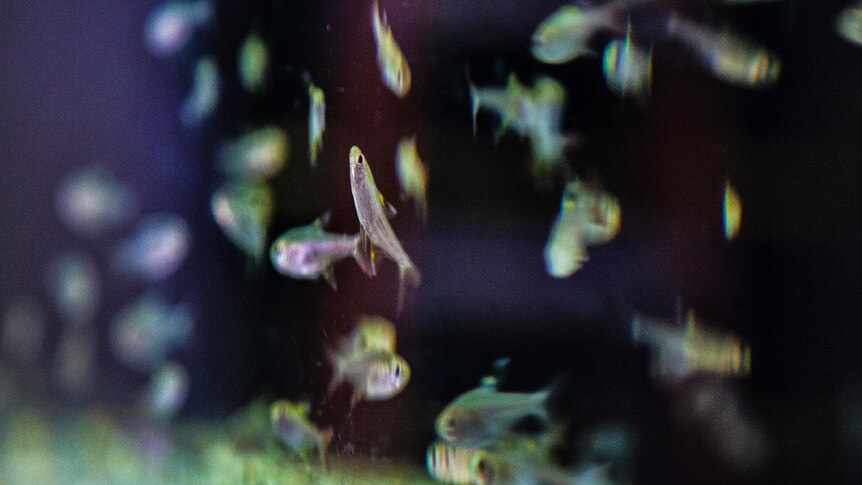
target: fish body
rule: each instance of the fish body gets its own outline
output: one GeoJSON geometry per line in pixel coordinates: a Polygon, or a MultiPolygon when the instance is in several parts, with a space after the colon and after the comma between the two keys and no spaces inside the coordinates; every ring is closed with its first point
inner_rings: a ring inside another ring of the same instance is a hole
{"type": "Polygon", "coordinates": [[[159,419],[169,418],[175,416],[185,402],[188,395],[190,383],[190,377],[188,372],[182,365],[170,362],[165,362],[159,368],[150,378],[148,391],[144,400],[144,406],[147,412],[151,417],[159,419]]]}
{"type": "Polygon", "coordinates": [[[351,399],[351,407],[361,400],[377,401],[390,399],[402,391],[409,381],[410,377],[410,368],[407,362],[401,357],[393,352],[376,350],[368,351],[358,351],[345,344],[340,350],[329,355],[333,370],[333,375],[328,390],[330,395],[342,382],[349,382],[353,388],[353,393],[351,399]]]}
{"type": "Polygon", "coordinates": [[[610,90],[622,97],[632,96],[643,104],[650,96],[652,76],[652,50],[646,52],[633,43],[631,32],[631,27],[629,23],[624,40],[614,39],[606,45],[603,58],[603,72],[606,83],[610,90]]]}
{"type": "Polygon", "coordinates": [[[352,146],[349,156],[351,189],[360,226],[360,237],[367,240],[371,247],[371,264],[374,269],[377,250],[394,261],[399,266],[399,287],[397,305],[397,310],[399,314],[402,308],[407,284],[416,288],[421,283],[421,274],[402,247],[393,230],[384,211],[384,206],[393,215],[395,210],[387,205],[374,180],[369,163],[357,146],[352,146]]]}
{"type": "Polygon", "coordinates": [[[402,139],[399,143],[396,158],[396,168],[400,187],[405,197],[412,199],[417,211],[417,215],[423,222],[427,221],[427,200],[426,196],[427,178],[427,170],[419,157],[416,145],[416,135],[402,139]]]}
{"type": "Polygon", "coordinates": [[[324,469],[328,471],[328,463],[326,457],[326,453],[333,434],[331,428],[321,430],[308,420],[309,407],[307,403],[296,403],[286,400],[280,400],[272,403],[270,407],[270,419],[273,431],[280,442],[305,459],[309,450],[316,449],[319,454],[320,461],[324,469]]]}
{"type": "Polygon", "coordinates": [[[99,165],[91,165],[75,171],[66,176],[59,185],[54,200],[54,206],[60,220],[76,235],[93,238],[98,237],[125,224],[137,214],[139,205],[134,193],[129,187],[122,183],[99,165]]]}
{"type": "Polygon", "coordinates": [[[151,283],[164,280],[176,271],[185,260],[191,248],[191,228],[184,219],[174,214],[154,214],[141,221],[131,237],[120,245],[114,253],[113,266],[119,272],[137,277],[151,283]]]}
{"type": "Polygon", "coordinates": [[[713,30],[674,13],[669,18],[667,26],[668,35],[680,41],[695,51],[700,59],[716,77],[728,83],[743,87],[764,87],[776,83],[780,75],[781,61],[777,56],[766,48],[728,30],[713,30]]]}
{"type": "Polygon", "coordinates": [[[838,15],[835,22],[835,31],[845,40],[858,46],[862,46],[862,3],[857,3],[844,8],[838,15]]]}
{"type": "Polygon", "coordinates": [[[555,64],[565,63],[583,56],[594,55],[595,51],[589,45],[590,39],[601,30],[620,30],[616,18],[616,9],[615,4],[620,2],[611,2],[601,6],[587,7],[576,5],[565,5],[545,19],[537,28],[532,37],[532,53],[534,58],[544,63],[555,64]]]}
{"type": "Polygon", "coordinates": [[[349,344],[354,351],[365,352],[370,352],[377,351],[394,353],[396,341],[396,333],[394,325],[383,317],[364,315],[360,317],[356,327],[351,333],[349,337],[349,344]]]}
{"type": "Polygon", "coordinates": [[[325,231],[323,218],[319,218],[311,224],[287,230],[273,242],[270,248],[270,257],[273,267],[280,273],[293,278],[314,280],[323,277],[335,288],[334,265],[345,258],[353,257],[366,274],[373,276],[369,261],[360,243],[360,235],[345,235],[333,234],[325,231]]]}
{"type": "Polygon", "coordinates": [[[274,198],[271,190],[266,184],[241,181],[234,181],[225,184],[213,193],[210,206],[213,217],[228,239],[248,256],[253,262],[258,263],[262,260],[266,250],[266,238],[274,207],[274,198]]]}
{"type": "Polygon", "coordinates": [[[313,84],[309,84],[309,95],[310,101],[308,126],[309,132],[309,140],[310,160],[312,167],[316,165],[317,161],[318,155],[322,147],[322,138],[326,127],[325,114],[326,107],[325,102],[325,96],[323,90],[313,84]]]}
{"type": "Polygon", "coordinates": [[[372,24],[374,37],[377,50],[377,63],[383,77],[384,84],[399,98],[405,98],[409,92],[411,84],[411,73],[408,63],[395,39],[386,17],[385,10],[381,18],[379,3],[375,0],[372,6],[372,24]]]}
{"type": "Polygon", "coordinates": [[[265,84],[269,65],[269,54],[266,45],[258,34],[253,32],[247,36],[241,47],[238,58],[238,70],[241,83],[246,91],[252,93],[259,93],[265,84]]]}
{"type": "Polygon", "coordinates": [[[742,204],[741,199],[729,180],[725,184],[724,194],[723,213],[724,230],[726,239],[733,240],[737,235],[740,229],[742,210],[742,204]]]}
{"type": "Polygon", "coordinates": [[[606,466],[591,466],[579,472],[566,469],[554,463],[542,454],[519,450],[500,452],[482,450],[472,457],[470,465],[470,474],[473,484],[478,485],[608,485],[612,482],[606,477],[606,466]]]}
{"type": "Polygon", "coordinates": [[[191,335],[194,323],[190,308],[184,304],[169,304],[160,294],[148,292],[122,308],[112,320],[109,335],[109,343],[113,354],[119,361],[136,370],[150,370],[163,361],[173,349],[183,344],[191,335]]]}
{"type": "Polygon", "coordinates": [[[280,128],[270,125],[252,131],[234,140],[224,142],[219,150],[218,161],[219,168],[223,173],[234,176],[241,176],[248,179],[257,180],[270,178],[279,173],[286,164],[289,152],[289,139],[286,133],[280,128]]]}
{"type": "Polygon", "coordinates": [[[145,44],[152,54],[161,57],[172,55],[182,49],[188,42],[196,29],[210,21],[215,13],[211,0],[193,0],[191,1],[167,1],[151,12],[147,19],[144,35],[145,44]]]}
{"type": "Polygon", "coordinates": [[[208,55],[197,62],[194,73],[192,89],[183,103],[180,110],[180,120],[186,126],[193,126],[200,123],[215,111],[220,97],[221,83],[216,63],[214,57],[208,55]]]}
{"type": "Polygon", "coordinates": [[[471,463],[474,457],[483,452],[480,448],[457,446],[442,441],[438,441],[430,445],[426,453],[426,465],[428,473],[435,479],[442,482],[468,485],[474,483],[473,478],[474,474],[471,469],[471,463]]]}
{"type": "Polygon", "coordinates": [[[513,427],[526,418],[533,417],[544,423],[550,422],[550,416],[546,408],[546,402],[549,396],[549,390],[543,390],[532,393],[500,392],[496,389],[496,379],[487,379],[477,388],[464,393],[457,397],[441,412],[436,421],[435,426],[438,437],[450,443],[462,446],[485,447],[510,434],[513,427]]]}

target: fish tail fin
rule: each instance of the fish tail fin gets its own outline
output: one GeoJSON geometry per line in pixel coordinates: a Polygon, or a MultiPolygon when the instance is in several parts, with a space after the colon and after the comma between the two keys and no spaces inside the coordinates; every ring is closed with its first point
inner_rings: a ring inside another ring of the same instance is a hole
{"type": "Polygon", "coordinates": [[[397,306],[396,311],[396,315],[399,315],[403,309],[404,302],[406,295],[406,287],[410,286],[414,288],[418,287],[421,283],[421,274],[417,268],[411,265],[407,266],[406,265],[399,268],[399,284],[397,306]]]}
{"type": "Polygon", "coordinates": [[[332,368],[332,375],[327,386],[326,394],[327,398],[331,398],[335,391],[344,379],[343,370],[339,356],[338,351],[330,348],[325,349],[325,356],[332,368]]]}
{"type": "Polygon", "coordinates": [[[319,437],[318,450],[320,462],[326,474],[329,474],[330,470],[327,458],[327,451],[334,435],[332,427],[328,427],[320,432],[319,437]]]}
{"type": "Polygon", "coordinates": [[[372,277],[376,276],[376,270],[367,247],[367,240],[360,235],[357,235],[353,256],[359,266],[368,277],[372,277]]]}

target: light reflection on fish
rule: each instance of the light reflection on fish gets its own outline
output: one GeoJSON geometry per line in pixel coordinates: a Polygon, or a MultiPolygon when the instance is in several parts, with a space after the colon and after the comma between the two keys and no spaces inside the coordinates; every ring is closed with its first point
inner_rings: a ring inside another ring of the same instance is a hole
{"type": "Polygon", "coordinates": [[[240,181],[227,182],[211,196],[211,211],[216,222],[231,242],[244,252],[254,264],[259,264],[263,259],[266,249],[266,238],[274,207],[274,199],[271,188],[262,183],[252,183],[240,181]]]}
{"type": "Polygon", "coordinates": [[[102,295],[102,287],[96,263],[87,253],[69,252],[57,258],[48,265],[45,272],[45,284],[52,299],[64,324],[72,326],[81,326],[91,323],[95,318],[102,295]]]}
{"type": "Polygon", "coordinates": [[[325,113],[326,108],[325,101],[325,96],[323,90],[311,83],[308,89],[310,102],[308,127],[309,131],[309,142],[310,160],[312,168],[316,165],[319,153],[322,148],[322,140],[324,132],[326,128],[325,113]]]}
{"type": "Polygon", "coordinates": [[[645,105],[650,95],[652,78],[652,49],[647,52],[640,48],[633,42],[630,23],[626,31],[625,39],[614,39],[606,45],[603,58],[603,72],[606,83],[610,90],[622,97],[633,96],[641,105],[645,105]]]}
{"type": "Polygon", "coordinates": [[[400,186],[404,197],[410,198],[416,207],[417,215],[422,222],[427,221],[427,200],[426,196],[427,176],[427,170],[419,157],[416,145],[416,135],[403,139],[399,142],[396,158],[396,169],[400,186]]]}
{"type": "Polygon", "coordinates": [[[385,10],[381,18],[379,3],[375,0],[372,6],[372,23],[375,42],[377,49],[377,63],[383,77],[384,84],[399,98],[406,98],[411,86],[411,72],[406,59],[394,38],[391,27],[388,23],[385,10]]]}
{"type": "Polygon", "coordinates": [[[182,105],[180,111],[181,122],[188,127],[198,125],[207,118],[215,111],[221,95],[221,81],[214,56],[208,56],[199,60],[195,67],[192,88],[182,105]]]}
{"type": "Polygon", "coordinates": [[[384,209],[392,216],[396,212],[384,199],[376,185],[368,161],[357,146],[352,146],[349,155],[351,189],[360,226],[360,237],[369,242],[372,268],[375,268],[377,251],[395,261],[399,268],[399,285],[397,305],[397,314],[402,310],[407,285],[417,287],[421,281],[421,274],[404,250],[391,227],[384,209]]]}
{"type": "Polygon", "coordinates": [[[191,247],[191,228],[184,219],[174,214],[153,214],[141,221],[130,238],[124,242],[114,251],[113,266],[118,272],[139,278],[151,283],[162,281],[174,273],[186,259],[191,247]]]}
{"type": "Polygon", "coordinates": [[[246,38],[241,46],[238,58],[238,67],[239,77],[242,85],[245,90],[250,93],[258,93],[264,88],[267,77],[269,65],[269,55],[267,47],[261,38],[256,32],[252,32],[246,38]]]}
{"type": "Polygon", "coordinates": [[[295,403],[288,400],[279,400],[272,403],[270,407],[270,420],[273,431],[278,440],[294,452],[299,454],[302,459],[306,461],[309,450],[316,449],[319,454],[320,462],[324,469],[328,472],[327,452],[333,433],[331,428],[321,430],[308,419],[309,407],[308,403],[295,403]]]}
{"type": "Polygon", "coordinates": [[[252,131],[236,139],[224,142],[219,150],[218,157],[218,168],[226,174],[256,180],[269,178],[279,173],[286,164],[289,152],[289,138],[282,128],[270,125],[252,131]]]}
{"type": "Polygon", "coordinates": [[[152,11],[147,18],[144,35],[145,44],[151,53],[160,57],[169,56],[179,51],[187,44],[195,30],[210,21],[214,14],[214,9],[211,0],[201,0],[179,1],[169,0],[152,11]]]}
{"type": "Polygon", "coordinates": [[[138,212],[138,203],[134,192],[127,186],[119,181],[110,173],[97,163],[74,171],[64,177],[57,189],[54,200],[54,206],[60,220],[76,235],[92,238],[100,237],[130,221],[138,212]]]}

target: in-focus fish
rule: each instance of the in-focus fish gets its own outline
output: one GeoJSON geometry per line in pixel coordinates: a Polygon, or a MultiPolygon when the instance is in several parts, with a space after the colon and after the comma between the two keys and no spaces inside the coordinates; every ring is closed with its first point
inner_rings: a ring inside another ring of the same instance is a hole
{"type": "Polygon", "coordinates": [[[360,226],[360,237],[370,246],[371,266],[375,267],[377,251],[395,261],[399,268],[399,285],[397,305],[397,314],[402,310],[407,285],[417,287],[421,281],[421,274],[404,250],[391,227],[384,209],[393,216],[396,210],[386,202],[376,185],[368,162],[358,147],[352,146],[349,155],[351,189],[360,226]]]}
{"type": "Polygon", "coordinates": [[[151,283],[161,281],[175,272],[184,261],[189,252],[191,244],[191,228],[184,219],[174,214],[154,214],[141,221],[130,238],[118,246],[113,255],[113,267],[119,272],[139,278],[151,283]]]}
{"type": "Polygon", "coordinates": [[[600,31],[607,30],[622,34],[624,27],[618,19],[620,10],[634,0],[626,1],[612,1],[600,6],[585,7],[578,5],[565,5],[545,19],[537,28],[532,38],[532,55],[541,62],[553,64],[565,63],[582,56],[596,54],[590,45],[591,38],[600,31]]]}
{"type": "Polygon", "coordinates": [[[76,235],[93,238],[99,237],[111,230],[119,228],[133,218],[138,213],[138,204],[134,192],[127,186],[120,182],[104,168],[98,165],[91,165],[72,172],[63,179],[58,188],[54,200],[54,206],[60,220],[76,235]]]}
{"type": "Polygon", "coordinates": [[[47,332],[45,313],[41,304],[33,296],[24,295],[14,299],[4,310],[0,330],[0,349],[2,349],[2,355],[12,358],[20,364],[28,365],[36,363],[40,359],[47,332]]]}
{"type": "Polygon", "coordinates": [[[245,90],[250,93],[258,93],[264,86],[267,79],[269,64],[269,56],[267,47],[261,38],[256,32],[252,32],[246,38],[243,43],[238,56],[238,70],[241,83],[245,90]]]}
{"type": "Polygon", "coordinates": [[[58,257],[47,266],[45,274],[45,284],[52,299],[64,324],[72,326],[81,326],[91,323],[95,318],[102,295],[102,288],[96,263],[87,253],[71,252],[58,257]]]}
{"type": "Polygon", "coordinates": [[[426,465],[428,473],[436,480],[448,483],[469,485],[474,483],[471,465],[473,458],[483,451],[477,448],[457,446],[444,442],[438,441],[430,445],[426,453],[426,465]]]}
{"type": "Polygon", "coordinates": [[[228,175],[239,176],[255,180],[269,178],[281,171],[287,161],[289,150],[289,140],[287,135],[282,129],[275,126],[266,126],[255,130],[234,140],[224,142],[219,150],[218,159],[218,165],[220,170],[228,175]]]}
{"type": "Polygon", "coordinates": [[[667,21],[667,33],[669,37],[677,39],[695,52],[697,56],[716,77],[728,83],[743,87],[765,87],[776,83],[780,75],[781,61],[772,51],[728,30],[713,30],[672,12],[667,21]]]}
{"type": "Polygon", "coordinates": [[[220,97],[221,83],[217,66],[214,57],[208,56],[198,60],[195,68],[192,88],[182,105],[180,111],[180,120],[186,126],[195,126],[207,118],[215,111],[220,97]]]}
{"type": "Polygon", "coordinates": [[[416,145],[416,135],[402,139],[399,143],[396,158],[396,167],[399,183],[403,196],[412,199],[417,211],[417,215],[423,222],[427,222],[427,201],[426,197],[427,175],[427,170],[419,157],[416,145]]]}
{"type": "Polygon", "coordinates": [[[159,294],[151,291],[121,308],[112,321],[109,333],[109,344],[115,358],[133,369],[145,371],[151,370],[159,364],[177,347],[183,344],[192,333],[194,323],[191,309],[185,304],[177,304],[171,305],[159,294]]]}
{"type": "Polygon", "coordinates": [[[153,418],[160,419],[170,418],[175,416],[185,402],[188,395],[190,383],[189,373],[182,365],[171,362],[166,362],[161,364],[157,371],[150,377],[148,389],[143,402],[144,407],[148,415],[153,418]]]}
{"type": "Polygon", "coordinates": [[[394,325],[383,317],[362,315],[358,320],[357,325],[348,338],[348,345],[357,352],[370,352],[377,351],[394,353],[396,341],[396,331],[394,325]]]}
{"type": "Polygon", "coordinates": [[[349,382],[353,388],[353,393],[351,399],[351,408],[361,400],[377,401],[390,399],[402,391],[409,381],[410,377],[410,368],[407,362],[400,356],[390,351],[381,351],[377,350],[367,351],[356,350],[349,342],[342,345],[337,351],[328,353],[328,357],[333,369],[333,375],[328,388],[328,394],[332,394],[342,382],[349,382]]]}
{"type": "Polygon", "coordinates": [[[725,186],[724,194],[723,215],[724,229],[725,235],[728,240],[733,240],[738,234],[741,222],[742,208],[742,204],[741,199],[729,180],[727,180],[725,186]]]}
{"type": "Polygon", "coordinates": [[[406,59],[394,38],[391,27],[388,23],[385,10],[381,18],[379,3],[375,0],[372,6],[372,20],[374,37],[377,49],[377,63],[383,77],[384,84],[399,98],[404,98],[408,94],[411,84],[411,72],[406,59]]]}
{"type": "Polygon", "coordinates": [[[147,19],[144,35],[145,44],[152,54],[162,57],[176,53],[187,44],[195,30],[210,21],[214,14],[214,10],[211,0],[171,1],[164,3],[151,12],[147,19]]]}
{"type": "Polygon", "coordinates": [[[566,184],[561,201],[560,211],[551,230],[548,242],[545,247],[544,255],[547,273],[556,278],[565,278],[577,271],[587,260],[586,247],[607,242],[613,238],[619,230],[621,209],[618,200],[610,194],[588,186],[578,179],[566,184]]]}
{"type": "Polygon", "coordinates": [[[255,264],[259,264],[263,259],[266,249],[266,238],[273,212],[274,202],[272,191],[266,184],[241,181],[227,182],[211,196],[211,209],[214,219],[230,241],[243,251],[255,264]]]}
{"type": "Polygon", "coordinates": [[[511,435],[518,424],[527,419],[534,419],[544,425],[550,423],[550,416],[546,404],[550,394],[550,390],[543,390],[532,393],[504,392],[497,391],[497,379],[489,376],[484,378],[477,388],[464,393],[453,400],[441,413],[437,418],[435,426],[438,437],[450,443],[463,446],[485,447],[511,435]]]}
{"type": "Polygon", "coordinates": [[[325,118],[325,98],[323,90],[313,84],[309,84],[309,96],[310,100],[309,113],[309,141],[310,159],[312,167],[316,165],[317,161],[318,155],[322,147],[322,138],[326,127],[325,118]]]}
{"type": "Polygon", "coordinates": [[[724,376],[740,376],[749,375],[751,368],[751,348],[732,333],[726,333],[706,328],[695,320],[694,313],[690,310],[687,315],[685,325],[660,320],[645,318],[636,314],[631,320],[631,332],[632,342],[636,344],[644,344],[652,350],[651,369],[654,376],[674,384],[696,374],[706,374],[724,376]]]}
{"type": "Polygon", "coordinates": [[[844,8],[838,15],[835,22],[835,29],[838,34],[847,41],[858,46],[862,46],[862,2],[859,2],[844,8]]]}
{"type": "Polygon", "coordinates": [[[485,450],[481,450],[472,457],[470,465],[470,474],[473,484],[478,485],[608,485],[612,483],[607,476],[607,467],[592,465],[578,471],[566,469],[561,467],[546,457],[533,452],[524,452],[520,450],[497,452],[485,450]]]}
{"type": "Polygon", "coordinates": [[[273,431],[280,442],[301,456],[303,460],[307,459],[307,452],[312,449],[317,449],[322,467],[328,472],[327,452],[333,433],[331,428],[321,430],[308,419],[309,407],[307,403],[296,403],[286,400],[280,400],[272,403],[270,407],[270,418],[273,431]]]}
{"type": "Polygon", "coordinates": [[[270,257],[273,267],[280,273],[293,278],[314,280],[323,277],[335,290],[334,266],[343,259],[353,257],[362,270],[370,276],[374,276],[370,261],[361,243],[359,235],[344,235],[329,233],[324,230],[327,216],[323,216],[310,224],[287,230],[273,242],[270,248],[270,257]]]}
{"type": "Polygon", "coordinates": [[[614,39],[606,45],[603,58],[603,72],[606,83],[610,90],[622,97],[632,96],[644,106],[650,95],[652,76],[652,49],[647,52],[635,45],[632,39],[631,24],[628,24],[625,39],[614,39]]]}

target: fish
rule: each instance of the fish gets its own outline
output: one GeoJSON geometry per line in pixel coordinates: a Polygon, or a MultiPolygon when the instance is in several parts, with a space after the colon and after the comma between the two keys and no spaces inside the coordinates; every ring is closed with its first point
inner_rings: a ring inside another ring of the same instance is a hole
{"type": "Polygon", "coordinates": [[[377,351],[394,353],[396,341],[396,333],[394,325],[384,317],[363,315],[359,317],[357,325],[348,338],[350,348],[358,352],[372,352],[377,351]]]}
{"type": "Polygon", "coordinates": [[[600,6],[564,5],[541,22],[533,34],[531,53],[536,60],[549,64],[562,64],[584,56],[596,55],[595,51],[590,45],[591,38],[601,31],[610,31],[622,34],[623,27],[618,20],[618,11],[631,2],[619,1],[612,1],[600,6]]]}
{"type": "Polygon", "coordinates": [[[214,8],[211,0],[175,1],[171,0],[160,5],[148,15],[144,32],[144,41],[147,48],[153,55],[160,57],[166,57],[174,54],[181,50],[190,40],[195,30],[209,22],[214,17],[214,8]]]}
{"type": "Polygon", "coordinates": [[[181,216],[168,213],[157,213],[147,217],[139,223],[130,238],[120,244],[114,252],[112,264],[114,269],[123,274],[138,278],[150,283],[162,281],[174,273],[184,262],[190,250],[192,240],[190,226],[181,216]]]}
{"type": "Polygon", "coordinates": [[[678,40],[693,50],[714,76],[723,81],[736,86],[757,88],[771,86],[779,80],[781,69],[781,62],[778,56],[765,47],[758,45],[746,38],[729,30],[714,30],[683,17],[674,12],[667,19],[667,36],[678,40]]]}
{"type": "Polygon", "coordinates": [[[19,364],[28,365],[35,364],[40,359],[48,330],[45,311],[39,300],[30,295],[22,295],[15,298],[4,308],[0,330],[0,347],[2,355],[11,358],[19,364]]]}
{"type": "Polygon", "coordinates": [[[417,216],[423,223],[427,221],[427,198],[426,194],[427,178],[427,170],[419,157],[416,145],[416,135],[400,140],[397,150],[396,159],[396,169],[400,186],[402,191],[402,198],[411,198],[416,208],[417,216]]]}
{"type": "Polygon", "coordinates": [[[631,24],[629,23],[626,30],[626,35],[624,39],[615,39],[609,42],[605,47],[603,58],[603,72],[606,84],[611,91],[622,97],[632,96],[639,101],[642,106],[650,96],[652,77],[652,48],[647,52],[635,45],[632,39],[631,24]]]}
{"type": "Polygon", "coordinates": [[[248,93],[259,93],[264,87],[267,80],[267,76],[269,65],[269,53],[266,45],[257,32],[252,32],[245,39],[240,49],[238,59],[238,71],[240,80],[243,87],[248,93]]]}
{"type": "Polygon", "coordinates": [[[692,310],[688,310],[685,325],[634,315],[631,321],[631,339],[633,343],[646,345],[652,352],[651,365],[651,373],[658,379],[672,384],[680,382],[691,376],[702,374],[728,377],[749,375],[751,371],[751,348],[734,334],[715,330],[698,323],[692,310]]]}
{"type": "Polygon", "coordinates": [[[590,465],[579,471],[566,469],[554,463],[546,457],[533,452],[524,452],[519,450],[500,452],[481,450],[472,457],[469,467],[471,479],[471,483],[477,485],[608,485],[612,483],[607,475],[607,466],[601,465],[590,465]]]}
{"type": "Polygon", "coordinates": [[[228,175],[241,177],[252,180],[268,179],[278,174],[284,167],[287,161],[289,153],[289,138],[282,128],[272,125],[268,125],[252,131],[236,139],[223,142],[218,153],[218,167],[220,171],[228,175]]]}
{"type": "Polygon", "coordinates": [[[497,379],[487,375],[477,387],[456,397],[438,416],[435,423],[435,429],[439,438],[449,443],[461,446],[476,447],[486,447],[512,434],[517,425],[527,419],[534,419],[544,425],[550,424],[550,415],[546,406],[551,391],[546,389],[531,393],[509,392],[501,392],[497,390],[497,379]]]}
{"type": "Polygon", "coordinates": [[[723,213],[724,232],[727,240],[733,240],[738,234],[740,228],[742,211],[742,204],[741,199],[734,187],[733,187],[728,179],[725,184],[724,194],[723,213]]]}
{"type": "Polygon", "coordinates": [[[327,394],[331,396],[342,383],[347,382],[352,386],[351,409],[361,400],[375,401],[387,400],[397,395],[405,388],[410,379],[410,366],[402,357],[390,351],[371,350],[367,351],[356,350],[350,345],[344,344],[336,351],[328,351],[327,356],[334,371],[328,387],[327,394]]]}
{"type": "Polygon", "coordinates": [[[588,186],[580,180],[574,180],[566,185],[561,198],[560,211],[553,225],[544,252],[545,263],[548,274],[556,278],[563,278],[573,275],[587,260],[586,247],[607,242],[614,238],[620,227],[621,211],[618,199],[610,194],[588,186]]]}
{"type": "Polygon", "coordinates": [[[421,282],[421,274],[404,250],[396,236],[387,218],[387,214],[394,216],[395,208],[386,202],[376,185],[372,174],[370,165],[359,148],[353,145],[349,153],[350,179],[351,189],[360,226],[360,239],[369,247],[372,271],[376,274],[375,262],[378,251],[393,260],[399,266],[399,286],[396,313],[400,315],[403,305],[407,286],[418,287],[421,282]]]}
{"type": "Polygon", "coordinates": [[[215,110],[219,102],[221,87],[221,81],[214,56],[206,56],[197,62],[195,68],[192,88],[180,108],[180,120],[186,127],[196,126],[210,116],[215,110]]]}
{"type": "Polygon", "coordinates": [[[153,369],[159,364],[176,348],[184,344],[192,334],[194,321],[191,309],[186,303],[170,304],[156,290],[149,290],[120,309],[111,321],[108,338],[111,352],[118,361],[135,370],[148,371],[153,369]]]}
{"type": "Polygon", "coordinates": [[[118,180],[110,171],[98,164],[93,164],[71,172],[63,178],[55,193],[54,200],[54,208],[61,222],[76,235],[95,239],[121,227],[134,218],[138,213],[139,205],[136,195],[132,189],[118,180]]]}
{"type": "Polygon", "coordinates": [[[409,92],[411,85],[411,72],[407,61],[395,39],[390,25],[389,25],[384,11],[381,17],[378,1],[374,0],[371,11],[373,31],[377,52],[377,62],[385,85],[399,98],[403,99],[409,92]]]}
{"type": "Polygon", "coordinates": [[[326,128],[325,113],[326,108],[325,103],[325,98],[323,90],[310,82],[308,90],[310,99],[308,127],[309,125],[309,141],[310,161],[312,167],[316,166],[318,155],[322,147],[322,138],[326,128]]]}
{"type": "Polygon", "coordinates": [[[149,379],[148,388],[143,401],[143,406],[148,416],[157,419],[167,419],[175,416],[187,399],[190,385],[190,377],[188,372],[182,365],[172,362],[163,362],[158,369],[149,379]]]}
{"type": "Polygon", "coordinates": [[[847,41],[858,46],[862,46],[862,2],[857,2],[841,10],[835,21],[835,29],[838,35],[847,41]]]}
{"type": "Polygon", "coordinates": [[[270,188],[265,184],[239,180],[227,182],[212,194],[210,204],[212,214],[216,222],[230,241],[245,253],[254,264],[258,264],[263,260],[267,247],[267,235],[274,209],[274,197],[270,188]]]}
{"type": "Polygon", "coordinates": [[[324,230],[328,218],[325,214],[310,224],[290,229],[281,234],[270,246],[270,259],[273,266],[279,273],[293,278],[315,280],[322,277],[336,290],[337,286],[334,274],[334,266],[340,261],[349,257],[353,257],[362,270],[371,278],[375,275],[366,251],[364,249],[359,235],[344,235],[329,233],[324,230]]]}
{"type": "Polygon", "coordinates": [[[526,135],[530,122],[529,89],[521,83],[514,71],[509,75],[505,87],[490,86],[484,87],[478,87],[468,80],[472,109],[473,131],[474,137],[477,132],[477,114],[483,108],[495,112],[500,118],[500,126],[494,140],[499,139],[506,130],[511,126],[514,131],[520,135],[526,135]]]}
{"type": "Polygon", "coordinates": [[[103,290],[96,262],[90,255],[82,252],[68,252],[58,257],[46,267],[44,280],[49,293],[57,309],[63,323],[70,326],[79,327],[92,323],[95,319],[102,296],[103,290]]]}
{"type": "Polygon", "coordinates": [[[467,485],[474,483],[473,478],[474,473],[471,469],[471,462],[476,455],[483,452],[480,448],[457,446],[441,441],[435,441],[426,451],[426,467],[429,474],[436,480],[442,482],[467,485]]]}
{"type": "Polygon", "coordinates": [[[321,430],[309,420],[309,405],[305,403],[295,403],[288,400],[279,400],[272,403],[270,407],[270,420],[273,431],[278,440],[283,444],[306,460],[308,451],[312,449],[317,449],[320,461],[325,471],[329,471],[327,456],[327,451],[333,435],[332,428],[321,430]]]}

